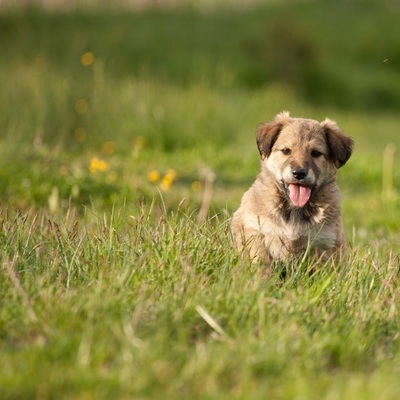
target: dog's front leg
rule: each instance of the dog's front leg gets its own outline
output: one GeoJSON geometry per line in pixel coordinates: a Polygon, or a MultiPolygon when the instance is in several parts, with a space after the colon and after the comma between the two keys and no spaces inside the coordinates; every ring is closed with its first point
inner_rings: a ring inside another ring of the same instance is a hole
{"type": "Polygon", "coordinates": [[[234,233],[234,239],[237,249],[251,259],[252,263],[257,263],[264,260],[267,264],[268,258],[268,254],[267,250],[265,246],[265,238],[263,234],[259,231],[249,228],[240,227],[242,228],[234,233]]]}

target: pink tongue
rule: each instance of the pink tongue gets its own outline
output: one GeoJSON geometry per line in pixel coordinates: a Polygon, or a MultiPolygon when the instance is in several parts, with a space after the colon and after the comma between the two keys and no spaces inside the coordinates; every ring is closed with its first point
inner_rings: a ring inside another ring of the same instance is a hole
{"type": "Polygon", "coordinates": [[[306,204],[310,197],[311,193],[311,189],[308,187],[300,185],[294,184],[289,184],[289,192],[290,198],[293,204],[298,207],[302,207],[306,204]]]}

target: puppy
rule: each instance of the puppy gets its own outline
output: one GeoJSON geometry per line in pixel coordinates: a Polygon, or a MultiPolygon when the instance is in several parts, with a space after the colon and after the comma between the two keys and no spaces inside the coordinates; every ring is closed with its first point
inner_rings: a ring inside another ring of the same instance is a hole
{"type": "Polygon", "coordinates": [[[352,153],[354,142],[350,137],[344,135],[334,121],[327,119],[320,123],[314,120],[290,117],[289,112],[282,112],[271,122],[261,125],[257,133],[257,143],[261,158],[261,171],[250,189],[243,195],[239,209],[234,213],[231,226],[235,244],[240,251],[246,249],[253,261],[269,264],[273,261],[283,261],[303,255],[308,249],[314,255],[325,259],[344,250],[346,245],[341,213],[341,195],[336,182],[337,170],[347,162],[352,153]]]}

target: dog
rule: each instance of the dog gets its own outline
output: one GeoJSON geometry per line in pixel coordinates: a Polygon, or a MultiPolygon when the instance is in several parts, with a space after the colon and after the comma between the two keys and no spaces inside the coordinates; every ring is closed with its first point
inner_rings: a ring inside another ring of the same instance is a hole
{"type": "Polygon", "coordinates": [[[254,263],[261,262],[269,266],[274,261],[283,262],[309,254],[325,260],[334,255],[342,254],[346,247],[345,236],[342,220],[340,191],[337,185],[337,171],[350,159],[355,142],[343,133],[334,121],[327,118],[321,123],[311,119],[293,118],[285,111],[280,113],[270,122],[261,125],[257,132],[257,144],[261,159],[261,171],[250,189],[243,195],[240,206],[233,215],[231,226],[234,242],[238,250],[247,252],[254,263]]]}

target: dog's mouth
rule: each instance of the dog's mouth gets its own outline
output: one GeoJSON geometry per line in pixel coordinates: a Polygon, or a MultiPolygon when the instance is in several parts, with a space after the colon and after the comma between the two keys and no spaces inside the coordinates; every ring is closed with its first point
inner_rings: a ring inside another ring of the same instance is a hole
{"type": "Polygon", "coordinates": [[[310,187],[298,184],[290,183],[288,185],[289,197],[294,206],[299,207],[303,207],[309,200],[311,196],[311,189],[310,187]]]}

